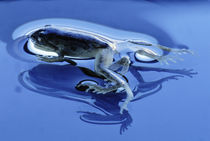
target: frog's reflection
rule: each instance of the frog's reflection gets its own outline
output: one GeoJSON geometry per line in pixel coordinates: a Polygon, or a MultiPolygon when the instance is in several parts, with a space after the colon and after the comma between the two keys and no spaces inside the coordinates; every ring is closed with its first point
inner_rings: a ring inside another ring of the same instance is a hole
{"type": "MultiPolygon", "coordinates": [[[[82,79],[94,81],[98,83],[103,83],[103,78],[87,68],[69,65],[60,65],[44,64],[40,64],[27,71],[22,72],[19,76],[19,80],[22,85],[26,88],[32,91],[36,92],[40,94],[51,96],[79,102],[87,104],[93,107],[97,111],[79,111],[80,119],[85,122],[95,124],[101,124],[105,125],[120,124],[120,133],[126,130],[132,122],[132,118],[128,111],[124,111],[123,114],[119,114],[120,108],[119,104],[126,97],[126,93],[122,91],[117,94],[111,93],[106,94],[102,95],[91,93],[87,93],[81,89],[80,90],[75,87],[79,82],[80,84],[82,79]]],[[[130,69],[131,74],[139,81],[135,86],[132,86],[135,97],[136,98],[132,101],[136,101],[156,93],[162,88],[162,83],[167,81],[171,79],[176,79],[181,76],[187,76],[192,77],[195,73],[190,70],[175,70],[156,68],[143,67],[135,66],[131,66],[130,69]],[[175,73],[179,75],[172,75],[153,82],[145,82],[139,71],[153,71],[175,73]],[[140,92],[145,94],[138,95],[140,92]]],[[[128,78],[128,81],[132,81],[133,78],[128,78]]]]}

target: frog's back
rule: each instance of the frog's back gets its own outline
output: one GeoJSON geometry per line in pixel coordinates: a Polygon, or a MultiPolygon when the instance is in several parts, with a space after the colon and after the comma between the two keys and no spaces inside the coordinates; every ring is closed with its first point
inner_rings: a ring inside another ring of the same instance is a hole
{"type": "Polygon", "coordinates": [[[67,31],[54,28],[46,28],[43,33],[46,41],[50,44],[58,48],[58,49],[62,49],[63,53],[68,56],[73,57],[81,57],[82,60],[83,56],[85,58],[94,57],[96,53],[99,49],[108,48],[109,46],[109,44],[104,40],[90,34],[85,33],[76,31],[67,31]]]}

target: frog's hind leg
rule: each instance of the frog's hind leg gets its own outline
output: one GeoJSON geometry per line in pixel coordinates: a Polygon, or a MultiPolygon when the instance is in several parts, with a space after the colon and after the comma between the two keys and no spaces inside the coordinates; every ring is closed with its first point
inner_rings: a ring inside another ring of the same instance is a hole
{"type": "Polygon", "coordinates": [[[126,110],[127,108],[127,104],[131,101],[133,97],[133,93],[130,88],[127,82],[121,78],[120,79],[119,75],[109,68],[111,66],[113,59],[113,51],[110,49],[102,49],[97,55],[95,59],[95,71],[106,78],[108,80],[114,83],[115,84],[108,87],[105,87],[90,83],[84,83],[79,85],[87,86],[90,88],[86,90],[93,90],[93,92],[95,92],[99,94],[104,94],[109,92],[114,91],[121,87],[123,87],[125,90],[127,94],[126,100],[124,102],[121,107],[120,112],[121,114],[125,108],[126,110]]]}
{"type": "Polygon", "coordinates": [[[190,53],[188,54],[193,54],[193,51],[192,51],[188,49],[183,48],[181,49],[175,48],[171,48],[157,44],[153,44],[148,42],[135,40],[129,40],[126,42],[129,42],[137,45],[148,46],[153,46],[168,52],[171,52],[179,54],[185,54],[190,53]]]}
{"type": "Polygon", "coordinates": [[[193,54],[193,51],[183,48],[181,49],[175,48],[171,48],[161,45],[157,44],[153,44],[148,42],[135,40],[128,40],[128,42],[139,45],[148,46],[153,46],[168,52],[171,52],[177,54],[185,54],[190,53],[188,54],[193,54]]]}

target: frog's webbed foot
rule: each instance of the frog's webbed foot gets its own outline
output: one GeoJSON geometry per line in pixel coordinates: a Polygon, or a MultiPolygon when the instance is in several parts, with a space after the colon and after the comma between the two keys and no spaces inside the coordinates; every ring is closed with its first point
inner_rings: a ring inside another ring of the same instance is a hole
{"type": "Polygon", "coordinates": [[[92,90],[93,93],[100,94],[105,94],[111,91],[107,88],[104,88],[101,86],[94,84],[90,83],[86,82],[88,83],[79,84],[77,87],[87,87],[85,86],[89,87],[85,90],[87,92],[91,90],[92,90]]]}
{"type": "Polygon", "coordinates": [[[75,64],[77,63],[67,58],[60,56],[45,56],[37,55],[38,59],[45,62],[51,62],[49,63],[56,62],[64,62],[65,61],[73,65],[77,65],[75,64]]]}
{"type": "Polygon", "coordinates": [[[127,93],[127,96],[125,100],[122,104],[120,108],[120,113],[122,114],[124,110],[128,111],[128,110],[127,106],[129,102],[133,99],[133,93],[127,84],[122,84],[123,86],[118,85],[114,85],[110,87],[106,87],[106,88],[95,84],[89,83],[88,82],[86,83],[80,84],[76,87],[87,86],[89,87],[86,90],[86,92],[90,91],[91,89],[93,93],[100,94],[105,94],[113,91],[121,87],[123,87],[127,93]]]}
{"type": "Polygon", "coordinates": [[[169,62],[170,61],[174,63],[176,63],[176,60],[183,61],[183,59],[179,57],[170,55],[166,55],[168,56],[157,56],[154,58],[162,64],[167,64],[168,66],[169,62]]]}
{"type": "Polygon", "coordinates": [[[109,68],[110,69],[116,72],[117,72],[122,75],[126,74],[128,72],[130,63],[130,60],[128,56],[126,56],[122,58],[116,62],[112,64],[109,68]]]}
{"type": "MultiPolygon", "coordinates": [[[[176,60],[183,61],[183,59],[178,56],[172,55],[166,55],[160,56],[151,52],[150,51],[145,49],[140,49],[142,50],[139,50],[135,53],[138,53],[142,55],[146,56],[158,61],[162,64],[169,64],[169,61],[176,63],[176,60]]],[[[183,52],[185,51],[187,50],[183,50],[183,52]]],[[[181,49],[180,52],[182,52],[181,49]]]]}
{"type": "Polygon", "coordinates": [[[157,45],[157,47],[168,52],[169,52],[180,55],[185,54],[194,54],[193,51],[192,51],[188,49],[182,48],[183,49],[173,48],[169,48],[165,46],[159,45],[157,45]]]}

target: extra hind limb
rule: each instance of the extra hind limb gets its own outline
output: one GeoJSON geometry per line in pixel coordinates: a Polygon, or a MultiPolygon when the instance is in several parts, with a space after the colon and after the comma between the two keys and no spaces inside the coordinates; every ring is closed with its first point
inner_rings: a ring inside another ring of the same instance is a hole
{"type": "Polygon", "coordinates": [[[93,90],[93,92],[95,92],[99,94],[106,94],[106,93],[114,91],[121,87],[124,88],[127,94],[127,96],[124,102],[121,107],[120,112],[122,115],[123,111],[123,110],[127,110],[127,105],[133,98],[133,93],[130,88],[127,82],[121,78],[120,79],[119,75],[109,68],[111,66],[113,58],[113,51],[110,49],[104,49],[100,51],[95,58],[95,71],[99,74],[103,76],[108,80],[114,84],[108,87],[106,87],[100,86],[95,84],[87,83],[80,84],[79,88],[81,85],[86,86],[90,87],[86,90],[93,90]]]}
{"type": "Polygon", "coordinates": [[[109,69],[111,69],[113,71],[117,72],[122,75],[126,74],[128,72],[130,64],[130,60],[128,56],[126,56],[122,58],[114,63],[110,66],[109,65],[109,69]]]}

